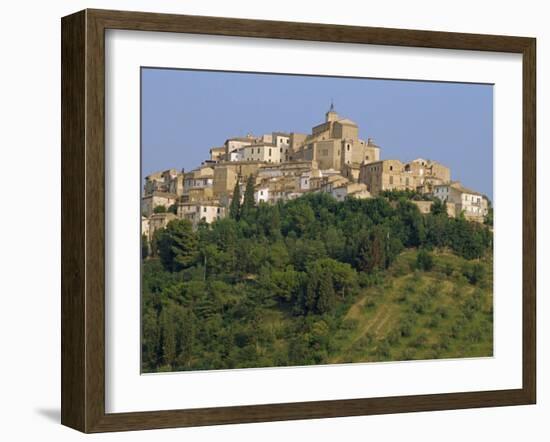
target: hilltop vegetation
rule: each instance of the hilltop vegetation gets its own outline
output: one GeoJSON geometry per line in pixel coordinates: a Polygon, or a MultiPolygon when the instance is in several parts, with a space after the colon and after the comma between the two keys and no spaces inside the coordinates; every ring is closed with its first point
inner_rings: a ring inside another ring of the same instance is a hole
{"type": "Polygon", "coordinates": [[[186,220],[172,221],[165,229],[156,231],[150,257],[144,249],[143,274],[142,368],[145,372],[296,365],[451,357],[488,356],[492,354],[492,235],[486,226],[447,217],[444,206],[435,203],[431,214],[421,215],[416,206],[401,196],[390,203],[384,198],[338,202],[326,194],[311,194],[285,203],[255,206],[247,188],[242,205],[232,205],[229,217],[193,230],[186,220]]]}

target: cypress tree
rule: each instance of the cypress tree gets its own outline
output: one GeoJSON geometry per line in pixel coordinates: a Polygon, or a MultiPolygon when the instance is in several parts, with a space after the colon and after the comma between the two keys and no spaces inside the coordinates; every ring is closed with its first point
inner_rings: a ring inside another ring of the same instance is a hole
{"type": "Polygon", "coordinates": [[[230,218],[237,220],[240,218],[241,207],[240,206],[240,186],[239,179],[237,179],[235,184],[232,198],[229,210],[229,214],[230,218]]]}
{"type": "Polygon", "coordinates": [[[244,218],[249,218],[255,206],[254,193],[254,178],[251,174],[247,180],[243,201],[241,209],[241,216],[244,218]]]}
{"type": "Polygon", "coordinates": [[[320,276],[316,309],[319,314],[323,314],[329,312],[332,308],[334,304],[335,299],[335,295],[331,272],[327,271],[323,271],[320,276]]]}

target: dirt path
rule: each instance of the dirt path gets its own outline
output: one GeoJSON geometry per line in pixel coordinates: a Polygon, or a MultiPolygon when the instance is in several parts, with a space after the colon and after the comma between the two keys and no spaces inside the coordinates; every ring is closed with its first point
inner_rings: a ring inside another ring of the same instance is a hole
{"type": "Polygon", "coordinates": [[[392,304],[385,304],[378,307],[374,316],[369,319],[365,318],[364,306],[366,302],[367,294],[351,306],[345,317],[347,319],[354,319],[359,321],[360,327],[356,332],[352,340],[340,350],[340,355],[334,358],[332,362],[342,362],[349,350],[362,338],[372,331],[375,336],[380,337],[387,325],[391,320],[395,309],[392,304]]]}

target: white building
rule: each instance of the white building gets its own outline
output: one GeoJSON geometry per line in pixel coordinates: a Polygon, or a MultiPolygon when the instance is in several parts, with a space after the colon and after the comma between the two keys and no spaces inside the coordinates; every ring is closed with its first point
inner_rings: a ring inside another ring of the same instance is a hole
{"type": "Polygon", "coordinates": [[[186,219],[189,219],[195,228],[201,220],[209,224],[221,218],[225,217],[226,212],[225,208],[217,201],[204,201],[202,202],[192,202],[182,203],[178,205],[177,214],[179,218],[186,219]]]}
{"type": "Polygon", "coordinates": [[[231,138],[226,140],[224,144],[225,150],[225,157],[230,161],[239,161],[238,156],[235,152],[243,147],[254,143],[258,140],[253,136],[249,134],[245,137],[237,137],[231,138]]]}
{"type": "Polygon", "coordinates": [[[271,134],[265,134],[259,138],[255,138],[250,136],[243,138],[234,138],[226,141],[227,151],[227,158],[231,161],[258,161],[268,163],[281,163],[288,160],[290,138],[289,134],[275,132],[271,134]]]}
{"type": "Polygon", "coordinates": [[[454,204],[456,216],[463,213],[466,218],[477,221],[482,221],[488,212],[488,199],[481,194],[473,190],[463,187],[460,182],[454,182],[447,184],[435,185],[433,189],[433,195],[441,200],[441,201],[454,204]]]}
{"type": "Polygon", "coordinates": [[[255,204],[259,204],[261,202],[266,202],[264,203],[270,202],[270,191],[269,187],[265,186],[266,187],[261,187],[257,189],[254,193],[255,204]]]}

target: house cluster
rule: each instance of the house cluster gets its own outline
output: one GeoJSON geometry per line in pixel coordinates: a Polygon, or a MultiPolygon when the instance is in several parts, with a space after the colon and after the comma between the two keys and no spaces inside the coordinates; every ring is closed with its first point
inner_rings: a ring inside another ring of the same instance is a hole
{"type": "MultiPolygon", "coordinates": [[[[241,196],[249,176],[253,177],[255,184],[255,199],[257,203],[272,203],[293,199],[309,192],[325,192],[340,200],[350,197],[361,198],[375,197],[385,190],[415,190],[446,202],[449,216],[457,216],[462,212],[465,217],[481,223],[488,211],[488,201],[486,197],[451,180],[451,170],[438,162],[419,158],[404,164],[398,160],[380,160],[380,147],[371,138],[360,140],[357,123],[345,118],[341,118],[331,105],[324,122],[313,127],[310,134],[275,132],[258,136],[250,135],[226,139],[224,145],[210,148],[210,157],[195,169],[187,172],[172,169],[148,175],[145,179],[142,200],[142,230],[150,239],[156,229],[163,227],[172,219],[180,218],[187,219],[196,227],[201,220],[209,223],[226,216],[236,184],[242,186],[241,196]]],[[[421,212],[429,212],[431,201],[417,201],[421,212]]]]}

